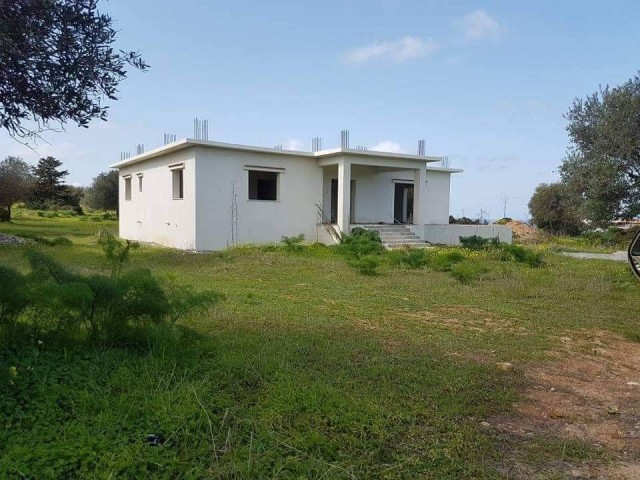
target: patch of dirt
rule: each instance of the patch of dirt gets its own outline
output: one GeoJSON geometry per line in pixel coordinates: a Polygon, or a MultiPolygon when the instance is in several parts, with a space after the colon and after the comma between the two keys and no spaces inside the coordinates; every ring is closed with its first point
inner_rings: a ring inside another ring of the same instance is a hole
{"type": "Polygon", "coordinates": [[[542,241],[546,238],[545,234],[537,228],[523,222],[517,221],[514,220],[505,224],[507,226],[512,228],[514,240],[517,240],[523,243],[534,243],[542,241]]]}
{"type": "Polygon", "coordinates": [[[551,436],[563,439],[577,439],[605,451],[617,461],[609,467],[580,465],[574,469],[575,477],[569,470],[563,471],[571,478],[640,479],[640,344],[632,342],[606,332],[592,332],[568,333],[558,339],[558,348],[550,354],[551,359],[544,364],[527,370],[524,374],[529,386],[522,401],[514,405],[515,414],[507,418],[488,419],[493,429],[512,438],[530,439],[539,436],[551,436]]]}
{"type": "Polygon", "coordinates": [[[432,310],[417,312],[394,312],[397,316],[429,322],[449,329],[456,332],[471,331],[480,333],[488,331],[495,332],[505,332],[514,333],[520,335],[527,335],[526,328],[517,325],[518,321],[514,319],[497,318],[490,313],[484,310],[476,308],[461,306],[437,305],[432,310]]]}

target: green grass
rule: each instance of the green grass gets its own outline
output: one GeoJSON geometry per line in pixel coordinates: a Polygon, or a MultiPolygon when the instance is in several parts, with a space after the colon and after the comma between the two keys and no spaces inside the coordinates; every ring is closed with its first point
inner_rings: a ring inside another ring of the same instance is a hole
{"type": "MultiPolygon", "coordinates": [[[[18,366],[15,382],[0,392],[0,471],[12,478],[314,478],[318,479],[367,478],[502,478],[496,467],[521,450],[524,460],[560,459],[567,442],[515,445],[480,428],[480,420],[508,412],[523,387],[522,369],[544,358],[544,350],[558,346],[558,337],[576,329],[604,329],[639,339],[640,288],[623,263],[582,260],[547,254],[544,269],[495,260],[480,251],[473,259],[489,271],[464,285],[444,270],[399,268],[383,261],[376,276],[362,276],[331,248],[318,246],[291,253],[279,248],[237,248],[224,253],[196,254],[144,246],[132,254],[132,266],[144,266],[198,288],[213,288],[229,299],[206,316],[185,319],[177,336],[160,331],[145,347],[106,350],[77,346],[62,350],[34,340],[32,348],[20,351],[0,350],[0,363],[18,366]],[[163,446],[150,446],[146,434],[162,435],[163,446]],[[512,362],[516,368],[506,372],[494,367],[500,361],[512,362]],[[490,357],[489,363],[473,361],[474,354],[490,357]]],[[[73,247],[42,247],[57,259],[82,271],[107,271],[94,236],[100,228],[116,228],[115,222],[82,221],[77,218],[42,218],[24,214],[11,225],[0,225],[0,232],[71,238],[73,247]]],[[[0,247],[0,263],[27,270],[19,247],[0,247]]],[[[571,445],[578,461],[594,458],[589,449],[571,445]]]]}
{"type": "Polygon", "coordinates": [[[616,251],[625,250],[628,246],[628,242],[619,242],[608,244],[599,243],[584,237],[559,236],[557,237],[552,237],[552,242],[550,246],[557,251],[576,252],[607,253],[612,253],[616,251]]]}

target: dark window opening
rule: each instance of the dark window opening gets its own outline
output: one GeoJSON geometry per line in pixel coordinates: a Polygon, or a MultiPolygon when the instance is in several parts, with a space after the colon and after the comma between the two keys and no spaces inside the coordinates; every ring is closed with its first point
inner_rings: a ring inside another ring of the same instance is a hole
{"type": "Polygon", "coordinates": [[[278,199],[278,172],[270,172],[251,170],[249,172],[249,200],[269,200],[274,201],[278,199]]]}

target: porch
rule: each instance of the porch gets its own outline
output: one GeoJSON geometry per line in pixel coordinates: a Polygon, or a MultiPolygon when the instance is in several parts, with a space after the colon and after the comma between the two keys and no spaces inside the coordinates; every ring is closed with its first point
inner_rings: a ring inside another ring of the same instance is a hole
{"type": "Polygon", "coordinates": [[[400,224],[413,225],[425,225],[427,172],[425,160],[352,158],[344,156],[335,157],[323,159],[319,163],[323,170],[323,186],[322,211],[324,219],[329,223],[334,224],[341,233],[348,233],[353,226],[396,225],[400,224]]]}

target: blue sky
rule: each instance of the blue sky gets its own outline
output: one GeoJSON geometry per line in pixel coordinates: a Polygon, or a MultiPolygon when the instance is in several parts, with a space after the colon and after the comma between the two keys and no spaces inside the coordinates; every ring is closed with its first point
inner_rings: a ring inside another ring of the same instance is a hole
{"type": "MultiPolygon", "coordinates": [[[[483,209],[493,218],[502,216],[502,196],[508,195],[507,214],[516,218],[528,218],[526,205],[537,183],[553,181],[568,143],[563,116],[574,97],[592,93],[601,85],[622,83],[639,71],[640,1],[492,1],[476,2],[411,0],[233,1],[102,0],[100,8],[114,18],[120,31],[118,47],[139,50],[152,67],[145,73],[133,71],[121,86],[119,101],[111,103],[110,121],[95,121],[88,130],[69,125],[66,132],[47,135],[48,143],[35,147],[40,155],[54,155],[64,161],[72,183],[87,184],[125,151],[135,152],[135,144],[144,143],[147,150],[162,144],[163,132],[175,133],[180,138],[192,136],[193,117],[209,118],[209,139],[267,146],[281,144],[309,150],[313,136],[323,136],[325,148],[338,145],[340,129],[350,129],[352,145],[377,146],[414,153],[419,138],[426,138],[427,154],[450,156],[452,165],[466,170],[453,178],[451,214],[475,216],[483,209]]],[[[0,145],[5,154],[19,154],[32,163],[38,156],[2,134],[0,145]]]]}

